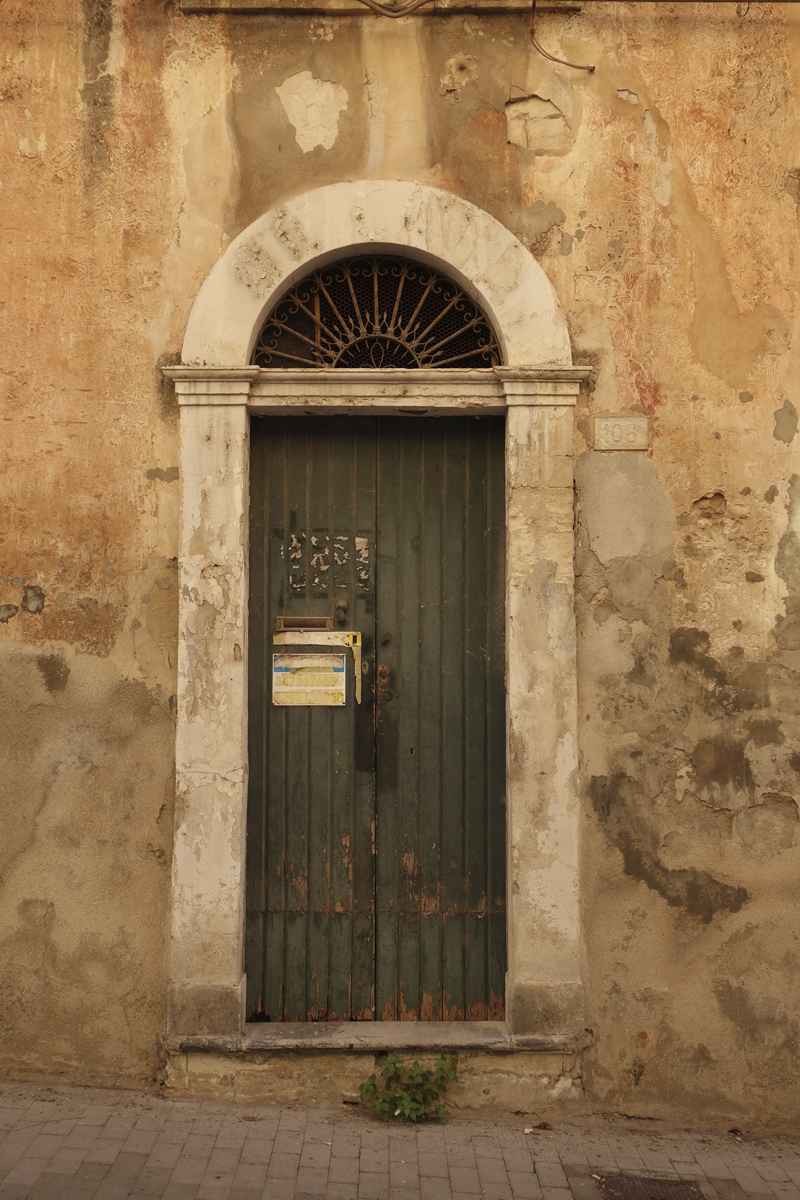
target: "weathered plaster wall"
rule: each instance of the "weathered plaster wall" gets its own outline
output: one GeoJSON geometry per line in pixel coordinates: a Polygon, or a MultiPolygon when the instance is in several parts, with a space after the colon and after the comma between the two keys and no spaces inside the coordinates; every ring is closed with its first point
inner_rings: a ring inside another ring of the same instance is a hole
{"type": "Polygon", "coordinates": [[[550,275],[567,313],[576,361],[594,364],[595,378],[578,411],[575,437],[585,958],[591,1044],[581,1062],[588,1103],[624,1112],[789,1120],[798,1114],[798,865],[800,605],[800,467],[797,387],[800,16],[795,5],[589,5],[582,15],[541,15],[538,36],[556,55],[597,66],[593,75],[555,66],[531,51],[523,17],[376,18],[181,16],[176,0],[55,0],[45,15],[26,0],[7,0],[0,11],[0,129],[2,516],[0,559],[0,687],[5,698],[0,853],[0,1065],[14,1069],[143,1077],[157,1069],[156,1036],[164,1024],[176,654],[177,408],[158,366],[178,360],[190,305],[227,242],[267,209],[314,186],[354,178],[413,179],[453,191],[489,211],[523,239],[550,275]],[[591,450],[592,413],[649,413],[653,451],[616,454],[591,450]]]}

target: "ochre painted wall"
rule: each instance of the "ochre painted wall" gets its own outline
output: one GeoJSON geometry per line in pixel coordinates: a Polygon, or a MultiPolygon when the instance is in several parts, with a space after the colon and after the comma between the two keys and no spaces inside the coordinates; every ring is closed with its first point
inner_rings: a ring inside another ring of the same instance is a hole
{"type": "Polygon", "coordinates": [[[156,1075],[165,1010],[176,654],[177,409],[159,366],[176,362],[196,291],[229,240],[268,208],[319,184],[354,178],[412,179],[458,193],[503,221],[544,265],[567,312],[575,358],[596,368],[578,412],[575,433],[585,961],[591,1041],[581,1060],[588,1107],[657,1116],[787,1121],[798,1118],[800,847],[800,439],[797,435],[800,22],[798,5],[589,4],[581,15],[541,15],[538,36],[558,56],[597,65],[592,74],[555,66],[530,49],[526,18],[504,15],[405,19],[180,15],[177,0],[55,0],[45,7],[7,0],[0,12],[1,429],[0,671],[3,723],[0,756],[0,1069],[134,1082],[156,1075]],[[593,413],[648,412],[653,452],[623,455],[590,450],[593,413]]]}

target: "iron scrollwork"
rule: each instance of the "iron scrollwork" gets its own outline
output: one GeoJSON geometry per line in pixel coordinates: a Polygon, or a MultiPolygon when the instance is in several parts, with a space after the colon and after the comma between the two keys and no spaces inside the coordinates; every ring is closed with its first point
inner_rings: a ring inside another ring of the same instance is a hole
{"type": "Polygon", "coordinates": [[[489,321],[472,298],[453,281],[424,263],[387,256],[358,256],[315,270],[295,285],[276,304],[262,327],[253,355],[253,364],[263,367],[370,368],[486,368],[501,364],[500,345],[489,321]]]}

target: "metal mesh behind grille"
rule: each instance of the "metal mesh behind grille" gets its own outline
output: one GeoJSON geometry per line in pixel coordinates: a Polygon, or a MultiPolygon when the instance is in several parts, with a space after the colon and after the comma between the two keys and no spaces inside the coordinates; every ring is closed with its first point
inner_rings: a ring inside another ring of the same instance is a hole
{"type": "Polygon", "coordinates": [[[253,363],[262,367],[375,368],[488,368],[502,362],[498,342],[490,323],[472,299],[458,285],[434,269],[414,261],[392,257],[366,256],[351,258],[313,272],[297,284],[276,304],[263,326],[253,354],[253,363]]]}

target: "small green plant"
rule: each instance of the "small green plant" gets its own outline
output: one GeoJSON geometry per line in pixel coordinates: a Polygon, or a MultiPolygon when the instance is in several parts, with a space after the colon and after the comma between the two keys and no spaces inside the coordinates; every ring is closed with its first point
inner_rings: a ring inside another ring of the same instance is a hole
{"type": "Polygon", "coordinates": [[[456,1069],[457,1061],[454,1057],[440,1057],[432,1069],[423,1069],[416,1060],[411,1066],[404,1065],[404,1060],[392,1053],[379,1059],[377,1065],[380,1076],[373,1074],[359,1087],[362,1100],[370,1106],[373,1115],[392,1118],[405,1122],[419,1122],[436,1116],[443,1124],[450,1114],[442,1102],[449,1084],[457,1081],[456,1069]]]}

